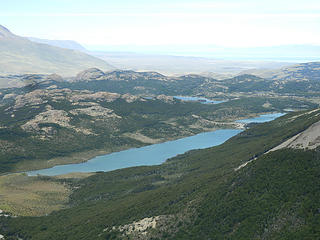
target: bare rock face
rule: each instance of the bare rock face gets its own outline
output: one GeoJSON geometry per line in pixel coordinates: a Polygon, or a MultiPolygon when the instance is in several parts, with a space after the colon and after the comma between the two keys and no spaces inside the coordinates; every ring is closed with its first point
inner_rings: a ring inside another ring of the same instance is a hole
{"type": "Polygon", "coordinates": [[[76,81],[87,81],[98,80],[104,76],[105,76],[105,73],[99,69],[97,68],[92,68],[85,70],[76,75],[76,81]]]}
{"type": "MultiPolygon", "coordinates": [[[[302,149],[314,149],[320,146],[320,121],[319,121],[315,123],[314,123],[305,130],[292,137],[269,151],[270,152],[285,148],[302,149]]],[[[310,111],[290,118],[293,120],[298,117],[303,115],[307,115],[317,111],[319,111],[319,109],[315,109],[315,110],[310,111]]],[[[319,113],[316,114],[319,115],[319,113]]]]}

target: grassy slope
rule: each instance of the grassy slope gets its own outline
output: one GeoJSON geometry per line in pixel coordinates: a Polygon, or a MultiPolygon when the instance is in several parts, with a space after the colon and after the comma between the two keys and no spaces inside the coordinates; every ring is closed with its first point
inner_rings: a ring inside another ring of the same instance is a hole
{"type": "Polygon", "coordinates": [[[14,174],[10,175],[0,176],[0,191],[2,196],[0,200],[0,209],[9,212],[13,212],[18,215],[22,216],[27,215],[43,215],[59,209],[64,206],[68,199],[70,192],[67,185],[60,184],[60,182],[53,179],[47,179],[43,177],[31,177],[21,174],[14,174]]]}
{"type": "Polygon", "coordinates": [[[120,239],[121,233],[101,231],[108,226],[118,226],[147,217],[161,215],[168,215],[163,229],[150,231],[149,236],[155,239],[290,239],[315,239],[319,237],[319,189],[316,183],[319,179],[319,155],[314,151],[281,150],[267,155],[261,155],[267,150],[308,127],[312,123],[319,120],[318,112],[303,115],[293,120],[289,118],[295,114],[290,114],[275,121],[255,126],[228,141],[223,145],[205,150],[193,151],[172,159],[160,166],[130,168],[107,173],[101,173],[71,184],[79,188],[71,195],[70,204],[71,208],[56,212],[47,217],[10,219],[2,224],[4,233],[13,236],[18,234],[28,239],[107,239],[120,239]],[[255,156],[261,157],[236,173],[233,169],[255,156]]]}

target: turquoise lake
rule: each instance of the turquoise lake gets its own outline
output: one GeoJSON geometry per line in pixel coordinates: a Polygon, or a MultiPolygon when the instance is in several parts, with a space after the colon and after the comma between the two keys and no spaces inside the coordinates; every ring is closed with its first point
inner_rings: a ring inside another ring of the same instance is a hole
{"type": "MultiPolygon", "coordinates": [[[[134,148],[118,152],[116,152],[96,157],[84,163],[61,165],[46,169],[27,172],[28,176],[34,176],[38,174],[43,175],[52,176],[76,172],[86,172],[109,171],[124,168],[138,166],[157,165],[166,161],[167,159],[194,149],[202,149],[219,145],[242,131],[238,129],[223,129],[211,132],[207,132],[176,140],[147,146],[139,148],[134,148]]],[[[258,122],[265,122],[270,121],[285,114],[280,113],[278,114],[268,114],[262,115],[256,118],[240,120],[238,120],[245,123],[258,122]]]]}

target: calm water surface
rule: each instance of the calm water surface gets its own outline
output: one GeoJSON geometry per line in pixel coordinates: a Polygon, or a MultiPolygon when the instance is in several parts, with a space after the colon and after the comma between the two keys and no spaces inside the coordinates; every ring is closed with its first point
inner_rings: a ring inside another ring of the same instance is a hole
{"type": "Polygon", "coordinates": [[[220,101],[210,100],[206,98],[201,97],[197,97],[183,96],[174,96],[175,99],[177,99],[185,101],[195,101],[200,102],[204,104],[218,104],[223,102],[227,102],[225,101],[220,101]]]}
{"type": "MultiPolygon", "coordinates": [[[[157,165],[166,161],[167,159],[194,149],[201,149],[219,145],[242,131],[237,129],[224,129],[222,130],[218,130],[211,132],[202,133],[197,135],[176,140],[147,146],[139,148],[135,148],[96,157],[84,163],[61,165],[46,169],[27,172],[30,177],[38,174],[51,176],[65,174],[75,172],[86,172],[107,171],[136,166],[157,165]]],[[[277,114],[270,114],[262,115],[256,118],[241,120],[237,121],[242,123],[261,122],[270,121],[284,114],[279,113],[277,114]]]]}
{"type": "Polygon", "coordinates": [[[286,114],[284,113],[274,113],[272,114],[264,114],[254,118],[244,119],[236,121],[236,122],[241,123],[259,123],[268,122],[273,120],[286,114]]]}

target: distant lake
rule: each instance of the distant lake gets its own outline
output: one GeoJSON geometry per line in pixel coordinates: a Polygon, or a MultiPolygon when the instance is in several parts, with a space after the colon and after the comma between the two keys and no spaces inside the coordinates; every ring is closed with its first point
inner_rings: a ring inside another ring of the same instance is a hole
{"type": "MultiPolygon", "coordinates": [[[[76,172],[85,172],[108,171],[124,168],[138,166],[157,165],[163,163],[168,159],[191,150],[198,149],[202,149],[219,145],[242,131],[237,129],[223,129],[210,132],[201,133],[193,136],[157,144],[155,144],[139,148],[134,148],[122,151],[95,157],[95,158],[83,163],[62,165],[56,166],[51,168],[27,172],[28,176],[34,176],[38,174],[43,175],[52,176],[76,172]]],[[[279,114],[266,114],[255,118],[240,120],[238,120],[245,123],[256,122],[263,122],[270,121],[285,114],[277,113],[279,114]]]]}
{"type": "Polygon", "coordinates": [[[235,122],[242,123],[259,123],[268,122],[273,120],[286,114],[284,113],[274,113],[272,114],[263,114],[257,117],[253,118],[238,120],[235,122]]]}
{"type": "Polygon", "coordinates": [[[179,100],[186,101],[195,101],[200,102],[204,104],[218,104],[223,102],[227,102],[222,100],[221,101],[211,100],[208,99],[203,97],[198,97],[182,96],[174,96],[174,98],[179,100]]]}

